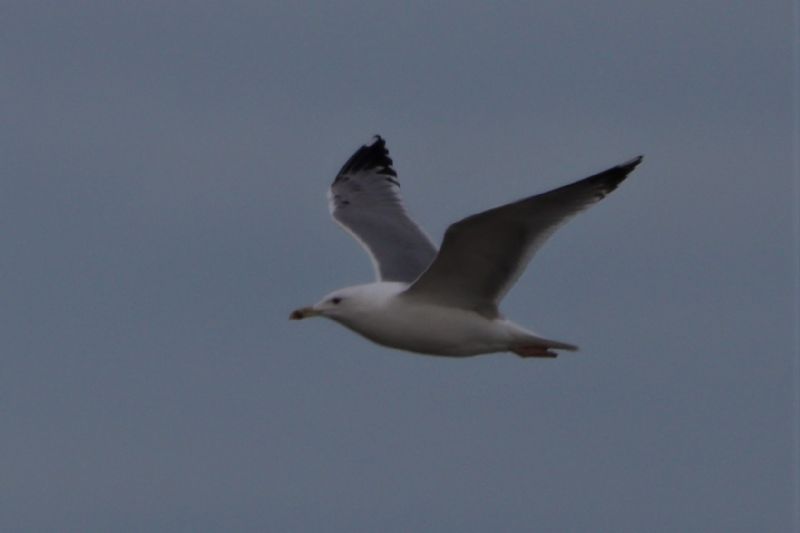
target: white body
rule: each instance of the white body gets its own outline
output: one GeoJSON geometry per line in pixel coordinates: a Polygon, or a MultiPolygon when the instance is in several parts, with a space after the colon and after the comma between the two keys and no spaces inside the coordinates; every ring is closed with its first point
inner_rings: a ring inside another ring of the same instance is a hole
{"type": "Polygon", "coordinates": [[[362,146],[343,165],[330,187],[329,204],[333,218],[363,246],[372,260],[379,281],[335,291],[314,306],[295,310],[289,318],[295,319],[322,316],[332,319],[378,344],[412,352],[449,356],[463,356],[510,351],[522,357],[556,357],[554,350],[576,350],[577,346],[543,338],[502,317],[498,308],[500,301],[521,275],[537,250],[566,220],[597,202],[614,190],[641,161],[641,156],[571,184],[472,215],[450,225],[438,250],[423,231],[409,217],[402,203],[397,177],[383,139],[377,135],[371,144],[362,146]]]}
{"type": "Polygon", "coordinates": [[[514,347],[544,343],[550,345],[554,342],[542,338],[514,323],[503,318],[489,319],[475,312],[463,309],[430,304],[401,294],[410,284],[400,282],[374,282],[337,291],[315,306],[321,314],[338,322],[372,341],[385,346],[420,353],[448,356],[465,356],[508,351],[514,347]],[[330,305],[331,298],[338,296],[342,298],[341,304],[330,305]]]}

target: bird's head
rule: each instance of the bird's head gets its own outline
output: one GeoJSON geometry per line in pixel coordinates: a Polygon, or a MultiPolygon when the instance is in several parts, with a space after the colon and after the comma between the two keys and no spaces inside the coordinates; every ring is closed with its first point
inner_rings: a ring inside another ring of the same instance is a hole
{"type": "Polygon", "coordinates": [[[314,305],[297,309],[290,314],[290,319],[297,320],[318,316],[322,316],[339,322],[349,327],[356,327],[361,321],[378,313],[383,312],[394,296],[406,289],[408,284],[397,282],[379,282],[343,288],[330,293],[314,305]]]}
{"type": "Polygon", "coordinates": [[[357,293],[347,289],[341,289],[329,294],[316,304],[294,310],[290,315],[290,320],[299,320],[316,316],[321,316],[337,320],[357,306],[358,298],[357,293]]]}

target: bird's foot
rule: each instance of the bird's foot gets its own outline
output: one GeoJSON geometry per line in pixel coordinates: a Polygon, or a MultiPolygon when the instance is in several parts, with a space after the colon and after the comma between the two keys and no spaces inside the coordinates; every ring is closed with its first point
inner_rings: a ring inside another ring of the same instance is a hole
{"type": "Polygon", "coordinates": [[[531,357],[548,358],[553,358],[557,357],[557,353],[549,350],[544,346],[527,345],[529,346],[519,346],[512,349],[511,351],[520,357],[525,358],[531,357]]]}

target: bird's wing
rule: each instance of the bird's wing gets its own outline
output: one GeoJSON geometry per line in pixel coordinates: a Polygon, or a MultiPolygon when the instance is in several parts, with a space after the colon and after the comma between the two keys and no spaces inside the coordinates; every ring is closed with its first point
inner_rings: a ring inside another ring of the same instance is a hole
{"type": "Polygon", "coordinates": [[[439,303],[446,306],[470,309],[490,317],[498,316],[497,304],[520,276],[537,250],[556,229],[575,214],[597,202],[614,189],[643,160],[640,156],[625,163],[571,184],[473,215],[451,225],[446,232],[440,251],[430,266],[403,295],[439,303]]]}
{"type": "Polygon", "coordinates": [[[370,256],[378,279],[384,281],[413,281],[428,267],[436,254],[436,248],[429,238],[408,215],[403,205],[397,177],[383,139],[376,135],[371,144],[362,146],[346,161],[330,187],[329,204],[332,217],[361,244],[370,256]]]}

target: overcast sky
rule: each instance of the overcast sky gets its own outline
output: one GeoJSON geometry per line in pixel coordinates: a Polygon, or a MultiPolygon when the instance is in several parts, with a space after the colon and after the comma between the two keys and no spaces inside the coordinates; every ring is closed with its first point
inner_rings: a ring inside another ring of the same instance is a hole
{"type": "Polygon", "coordinates": [[[791,2],[601,0],[523,2],[3,2],[0,6],[0,454],[0,529],[4,531],[422,531],[783,532],[798,527],[794,425],[793,264],[792,42],[796,39],[791,2]],[[288,313],[336,288],[372,280],[371,264],[353,240],[330,221],[324,194],[344,159],[377,132],[386,138],[409,210],[437,242],[449,223],[474,212],[578,179],[642,153],[646,160],[615,193],[556,233],[503,304],[506,314],[543,335],[578,344],[582,351],[546,361],[496,355],[461,360],[413,355],[376,346],[329,321],[288,322],[288,313]]]}

